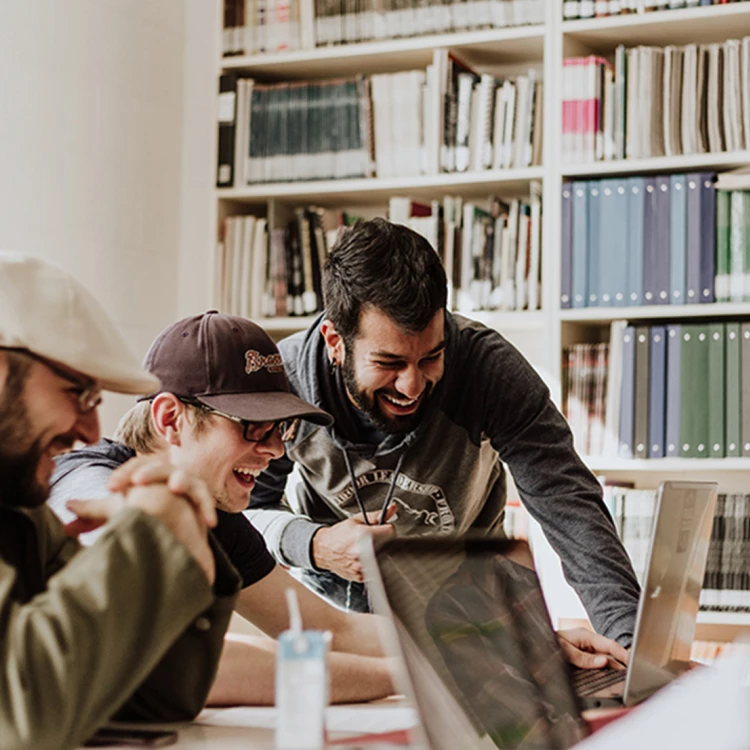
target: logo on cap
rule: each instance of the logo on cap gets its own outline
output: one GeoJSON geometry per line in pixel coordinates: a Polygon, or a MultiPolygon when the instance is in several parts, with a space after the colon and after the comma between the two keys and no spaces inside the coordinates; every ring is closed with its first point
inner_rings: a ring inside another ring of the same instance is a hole
{"type": "Polygon", "coordinates": [[[248,350],[245,354],[246,361],[245,370],[246,374],[251,374],[265,368],[271,373],[283,372],[284,369],[281,355],[278,353],[264,355],[256,350],[248,350]]]}

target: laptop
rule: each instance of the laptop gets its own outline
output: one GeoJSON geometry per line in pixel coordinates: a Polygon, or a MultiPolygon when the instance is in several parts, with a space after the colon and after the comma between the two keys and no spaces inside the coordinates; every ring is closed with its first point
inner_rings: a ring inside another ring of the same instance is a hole
{"type": "MultiPolygon", "coordinates": [[[[429,746],[439,750],[501,748],[569,748],[586,735],[571,670],[561,650],[547,612],[528,546],[524,541],[478,537],[393,538],[375,549],[365,544],[361,552],[374,610],[385,615],[386,639],[392,652],[401,656],[405,670],[397,687],[415,700],[429,746]]],[[[628,670],[619,674],[622,696],[632,703],[642,699],[682,671],[674,665],[688,662],[717,488],[713,483],[665,483],[660,490],[648,574],[638,613],[637,637],[628,670]]],[[[609,685],[606,696],[594,697],[599,706],[616,699],[614,686],[609,685]]]]}

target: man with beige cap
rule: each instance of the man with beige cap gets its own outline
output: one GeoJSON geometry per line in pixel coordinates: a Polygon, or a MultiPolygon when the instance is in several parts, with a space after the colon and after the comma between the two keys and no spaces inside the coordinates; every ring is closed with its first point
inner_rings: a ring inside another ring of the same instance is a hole
{"type": "Polygon", "coordinates": [[[107,315],[83,287],[57,267],[19,254],[0,252],[0,621],[0,655],[0,744],[6,750],[75,748],[110,718],[150,721],[184,720],[195,715],[203,704],[215,674],[225,630],[239,584],[237,575],[207,531],[217,523],[213,502],[204,484],[186,473],[163,469],[163,481],[140,487],[126,481],[123,492],[95,501],[74,501],[68,505],[85,527],[107,524],[97,541],[86,550],[65,534],[63,526],[46,505],[54,457],[77,442],[96,443],[100,434],[97,412],[101,389],[127,393],[157,391],[158,380],[140,368],[107,315]]]}

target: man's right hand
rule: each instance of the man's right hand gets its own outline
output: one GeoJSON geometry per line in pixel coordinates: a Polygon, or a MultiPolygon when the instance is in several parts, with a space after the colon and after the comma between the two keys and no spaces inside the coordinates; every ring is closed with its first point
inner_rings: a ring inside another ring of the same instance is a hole
{"type": "Polygon", "coordinates": [[[215,561],[207,539],[207,525],[200,509],[195,502],[184,495],[176,495],[163,484],[153,484],[146,486],[130,487],[123,495],[111,495],[107,498],[94,500],[69,500],[67,506],[78,518],[66,526],[66,533],[74,535],[81,530],[90,530],[102,525],[112,518],[126,505],[132,505],[157,518],[163,522],[186,548],[203,570],[210,585],[215,581],[215,561]]]}
{"type": "MultiPolygon", "coordinates": [[[[381,539],[395,535],[395,527],[390,523],[379,525],[380,510],[366,514],[371,525],[366,525],[362,513],[328,527],[322,527],[313,535],[312,546],[313,561],[317,568],[330,571],[345,579],[360,582],[364,580],[363,572],[357,551],[360,538],[368,534],[375,539],[381,539]]],[[[393,516],[397,509],[395,504],[390,507],[386,516],[386,520],[393,516]]]]}

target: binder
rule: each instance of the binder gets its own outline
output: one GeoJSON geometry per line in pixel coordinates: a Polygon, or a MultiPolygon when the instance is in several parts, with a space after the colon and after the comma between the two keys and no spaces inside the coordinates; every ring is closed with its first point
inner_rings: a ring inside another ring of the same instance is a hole
{"type": "Polygon", "coordinates": [[[635,372],[635,327],[629,325],[623,330],[622,343],[622,375],[619,429],[619,456],[623,458],[633,458],[634,420],[635,372]]]}
{"type": "Polygon", "coordinates": [[[669,245],[669,304],[684,304],[686,280],[685,275],[687,212],[687,200],[686,179],[684,174],[673,174],[670,178],[669,245]]]}
{"type": "Polygon", "coordinates": [[[650,330],[648,419],[648,458],[660,458],[665,456],[665,396],[666,374],[666,355],[667,351],[666,330],[665,326],[655,325],[650,330]]]}
{"type": "Polygon", "coordinates": [[[741,336],[741,327],[739,322],[730,322],[726,324],[725,343],[725,401],[726,405],[725,420],[725,456],[730,457],[738,457],[742,455],[741,437],[742,419],[741,336]]]}
{"type": "Polygon", "coordinates": [[[599,286],[600,280],[600,274],[599,270],[602,262],[602,255],[605,251],[605,247],[601,243],[600,233],[601,189],[601,184],[598,180],[588,182],[589,190],[588,217],[587,227],[588,235],[588,257],[587,262],[588,266],[587,277],[588,281],[587,288],[588,293],[586,306],[593,307],[601,305],[600,297],[601,291],[599,286]]]}
{"type": "Polygon", "coordinates": [[[644,223],[644,177],[631,177],[627,180],[628,192],[628,205],[627,240],[628,244],[627,261],[627,295],[626,304],[630,306],[642,305],[643,275],[643,245],[644,223]]]}
{"type": "Polygon", "coordinates": [[[643,291],[642,304],[647,305],[658,304],[658,298],[657,257],[658,252],[657,221],[657,183],[655,177],[646,177],[644,181],[643,243],[642,255],[643,259],[642,276],[642,287],[643,291]]]}
{"type": "Polygon", "coordinates": [[[742,449],[741,454],[744,458],[750,456],[750,323],[741,323],[741,340],[740,344],[741,356],[740,368],[741,372],[741,439],[742,449]]]}
{"type": "Polygon", "coordinates": [[[627,249],[623,240],[623,233],[618,230],[626,218],[618,216],[617,187],[617,180],[611,179],[601,180],[599,201],[600,211],[598,226],[599,231],[597,244],[599,251],[599,272],[598,293],[600,306],[608,307],[617,304],[623,305],[624,299],[624,293],[620,292],[620,303],[615,300],[618,275],[622,278],[624,273],[618,274],[620,264],[624,272],[627,249]]]}
{"type": "Polygon", "coordinates": [[[673,324],[666,327],[667,342],[666,363],[665,429],[665,457],[678,457],[680,445],[680,402],[681,380],[681,336],[682,326],[678,324],[673,324]]]}
{"type": "Polygon", "coordinates": [[[716,179],[716,173],[702,173],[700,177],[701,195],[700,201],[701,211],[701,240],[700,263],[700,303],[713,303],[715,299],[714,283],[716,274],[715,265],[716,233],[716,191],[714,186],[716,179]]]}
{"type": "Polygon", "coordinates": [[[564,182],[562,186],[561,219],[561,309],[569,309],[572,304],[572,246],[573,240],[572,209],[573,205],[572,196],[573,186],[571,182],[564,182]]]}
{"type": "Polygon", "coordinates": [[[694,304],[700,302],[701,250],[701,200],[700,175],[696,173],[691,173],[686,176],[687,186],[687,210],[686,275],[686,304],[694,304]]]}
{"type": "Polygon", "coordinates": [[[708,455],[712,458],[723,458],[725,454],[725,416],[726,412],[725,393],[725,325],[719,322],[709,324],[708,331],[708,386],[707,391],[708,413],[708,455]]]}
{"type": "Polygon", "coordinates": [[[655,190],[655,225],[654,229],[655,241],[652,257],[653,262],[652,283],[654,296],[653,304],[669,304],[670,300],[669,290],[670,286],[670,249],[671,244],[670,235],[670,176],[657,176],[655,190]]]}
{"type": "Polygon", "coordinates": [[[572,308],[578,308],[587,306],[588,296],[588,211],[589,189],[586,181],[575,181],[573,185],[573,207],[572,214],[573,238],[572,261],[572,308]]]}
{"type": "Polygon", "coordinates": [[[648,458],[649,422],[649,387],[650,365],[650,338],[648,326],[638,326],[635,330],[635,378],[634,401],[634,457],[639,458],[648,458]]]}
{"type": "Polygon", "coordinates": [[[218,155],[216,185],[220,187],[232,186],[234,182],[234,158],[236,117],[237,73],[223,73],[219,78],[218,113],[218,155]]]}
{"type": "Polygon", "coordinates": [[[608,266],[610,270],[610,286],[612,290],[612,300],[610,304],[619,307],[629,304],[627,297],[628,291],[628,251],[628,185],[626,180],[620,178],[613,181],[613,222],[607,229],[611,251],[609,255],[608,266]]]}

